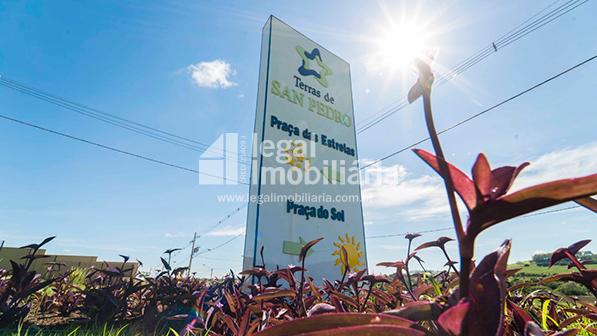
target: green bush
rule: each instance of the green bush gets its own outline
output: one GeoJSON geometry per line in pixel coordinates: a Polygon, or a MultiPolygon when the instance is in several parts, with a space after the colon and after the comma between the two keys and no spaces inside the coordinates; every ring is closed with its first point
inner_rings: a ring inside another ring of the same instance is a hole
{"type": "Polygon", "coordinates": [[[579,284],[572,282],[565,282],[557,287],[555,290],[559,293],[569,296],[577,296],[590,295],[590,294],[587,289],[583,286],[579,284]]]}

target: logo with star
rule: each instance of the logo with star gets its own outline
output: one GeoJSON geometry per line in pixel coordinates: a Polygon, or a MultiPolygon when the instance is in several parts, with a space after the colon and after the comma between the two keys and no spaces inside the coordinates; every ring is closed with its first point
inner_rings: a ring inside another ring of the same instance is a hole
{"type": "Polygon", "coordinates": [[[298,69],[299,74],[306,76],[311,76],[315,78],[322,86],[327,88],[328,86],[327,76],[332,75],[332,71],[322,60],[321,54],[319,48],[314,48],[310,53],[301,46],[296,46],[296,50],[302,60],[302,63],[298,69]],[[314,69],[316,66],[318,69],[314,69]]]}

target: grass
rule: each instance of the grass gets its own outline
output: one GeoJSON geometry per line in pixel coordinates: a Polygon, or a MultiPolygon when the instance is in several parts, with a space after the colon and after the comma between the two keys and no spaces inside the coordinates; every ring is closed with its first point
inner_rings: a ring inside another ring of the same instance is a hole
{"type": "MultiPolygon", "coordinates": [[[[568,269],[567,266],[559,265],[555,265],[551,267],[541,266],[532,261],[523,261],[508,265],[508,269],[523,268],[512,277],[513,283],[529,283],[536,282],[535,286],[530,287],[531,290],[542,288],[562,294],[570,296],[575,296],[585,302],[593,302],[594,298],[586,288],[578,284],[570,282],[554,282],[543,284],[540,283],[541,280],[552,275],[564,273],[571,273],[576,271],[576,269],[568,269]]],[[[592,269],[597,269],[597,265],[587,265],[587,268],[592,269]]]]}
{"type": "Polygon", "coordinates": [[[81,329],[80,327],[75,327],[71,329],[59,330],[46,330],[42,328],[32,327],[25,327],[20,323],[16,330],[0,330],[0,336],[123,336],[128,335],[127,325],[120,327],[109,327],[105,325],[101,327],[81,329]]]}
{"type": "MultiPolygon", "coordinates": [[[[523,268],[517,273],[518,277],[544,277],[561,273],[570,273],[575,271],[577,269],[568,269],[567,266],[559,265],[555,265],[549,268],[544,266],[538,266],[535,262],[531,261],[522,261],[514,264],[510,264],[508,268],[510,269],[517,268],[523,268]]],[[[592,269],[597,269],[597,265],[587,265],[587,268],[592,269]]]]}

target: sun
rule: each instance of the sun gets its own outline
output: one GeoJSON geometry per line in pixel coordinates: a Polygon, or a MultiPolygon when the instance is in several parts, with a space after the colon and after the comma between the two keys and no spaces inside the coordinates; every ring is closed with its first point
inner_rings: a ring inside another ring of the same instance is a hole
{"type": "Polygon", "coordinates": [[[410,67],[412,61],[428,52],[427,47],[427,42],[428,36],[420,24],[413,21],[406,20],[399,23],[391,23],[379,31],[375,40],[375,45],[374,56],[375,62],[380,68],[393,70],[404,69],[410,67]]]}
{"type": "Polygon", "coordinates": [[[337,248],[332,254],[333,256],[337,256],[335,263],[336,266],[341,265],[343,274],[346,268],[345,262],[342,257],[342,248],[343,246],[347,253],[347,259],[349,267],[352,271],[359,271],[361,266],[365,266],[364,265],[361,260],[363,253],[361,247],[361,243],[356,240],[354,236],[350,236],[347,234],[343,237],[338,235],[338,241],[332,244],[337,248]]]}

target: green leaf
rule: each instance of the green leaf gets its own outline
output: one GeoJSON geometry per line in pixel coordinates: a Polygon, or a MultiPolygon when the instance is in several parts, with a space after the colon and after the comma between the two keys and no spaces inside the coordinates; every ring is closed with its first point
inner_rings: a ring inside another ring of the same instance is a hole
{"type": "Polygon", "coordinates": [[[544,301],[542,305],[542,328],[545,330],[549,330],[547,323],[547,317],[549,313],[549,304],[551,300],[549,299],[548,299],[544,301]]]}

